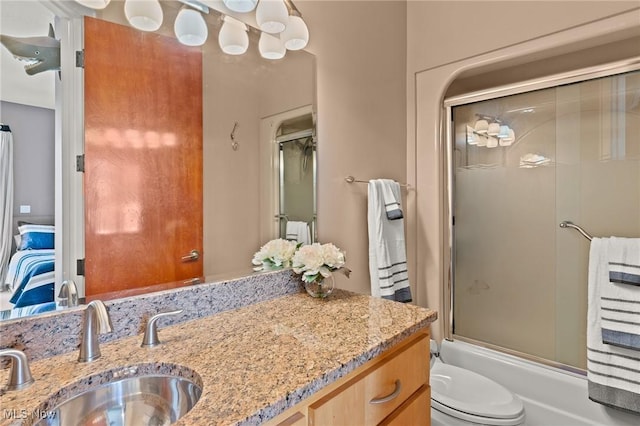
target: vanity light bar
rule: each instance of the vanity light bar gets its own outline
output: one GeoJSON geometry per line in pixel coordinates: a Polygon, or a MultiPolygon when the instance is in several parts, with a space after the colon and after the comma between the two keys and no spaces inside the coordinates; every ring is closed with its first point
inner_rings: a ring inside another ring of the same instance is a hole
{"type": "Polygon", "coordinates": [[[209,12],[209,7],[206,5],[196,0],[177,0],[180,2],[201,12],[204,13],[208,14],[209,12]]]}

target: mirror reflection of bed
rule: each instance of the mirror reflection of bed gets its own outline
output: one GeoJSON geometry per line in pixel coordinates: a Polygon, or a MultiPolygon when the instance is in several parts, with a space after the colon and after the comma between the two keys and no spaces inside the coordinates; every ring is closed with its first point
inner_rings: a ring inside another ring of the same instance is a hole
{"type": "MultiPolygon", "coordinates": [[[[16,60],[10,51],[3,45],[0,49],[2,68],[1,80],[0,121],[3,125],[2,138],[2,164],[0,168],[0,179],[3,196],[13,192],[13,197],[1,197],[0,202],[0,223],[5,223],[2,227],[2,255],[0,261],[0,319],[17,317],[54,309],[53,287],[55,194],[54,182],[55,130],[55,79],[59,77],[54,70],[27,75],[24,61],[16,60]],[[9,178],[9,163],[12,159],[12,172],[9,178]]],[[[24,21],[15,19],[14,7],[28,7],[19,3],[2,4],[3,10],[0,25],[3,34],[24,34],[46,36],[49,25],[54,23],[55,15],[45,8],[28,4],[30,20],[24,21]]]]}
{"type": "MultiPolygon", "coordinates": [[[[8,177],[7,162],[3,161],[3,178],[13,183],[13,203],[5,199],[4,216],[10,224],[3,232],[11,235],[8,264],[4,263],[2,270],[2,292],[0,292],[0,318],[23,316],[55,309],[54,286],[55,242],[54,233],[54,174],[53,170],[54,140],[53,110],[45,108],[2,101],[2,120],[12,124],[2,132],[3,148],[11,144],[11,149],[3,150],[3,157],[13,150],[12,176],[8,177]],[[14,214],[7,215],[7,209],[14,214]]],[[[10,244],[3,237],[3,253],[10,244]]]]}

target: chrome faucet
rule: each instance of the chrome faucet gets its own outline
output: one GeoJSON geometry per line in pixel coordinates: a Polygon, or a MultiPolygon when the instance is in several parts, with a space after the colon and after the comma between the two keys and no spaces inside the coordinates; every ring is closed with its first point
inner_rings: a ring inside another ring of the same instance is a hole
{"type": "Polygon", "coordinates": [[[22,351],[15,349],[2,349],[0,352],[0,357],[8,357],[12,360],[10,370],[7,386],[7,390],[19,390],[25,388],[34,382],[26,356],[22,351]]]}
{"type": "Polygon", "coordinates": [[[78,306],[78,290],[76,285],[73,280],[66,280],[62,282],[58,296],[59,300],[59,306],[69,307],[73,307],[78,306]]]}
{"type": "Polygon", "coordinates": [[[111,320],[103,302],[99,300],[95,300],[90,302],[85,310],[82,336],[80,346],[79,362],[89,362],[101,357],[98,338],[101,333],[112,332],[112,327],[111,320]]]}
{"type": "Polygon", "coordinates": [[[157,332],[156,322],[159,319],[166,316],[178,314],[184,311],[182,310],[174,310],[176,311],[171,311],[157,314],[153,316],[148,320],[145,331],[142,344],[140,345],[143,347],[152,347],[160,343],[157,332]]]}

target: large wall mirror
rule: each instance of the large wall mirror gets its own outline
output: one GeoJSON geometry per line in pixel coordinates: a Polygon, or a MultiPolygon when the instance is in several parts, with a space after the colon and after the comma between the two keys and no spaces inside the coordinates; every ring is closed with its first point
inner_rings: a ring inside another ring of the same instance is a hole
{"type": "MultiPolygon", "coordinates": [[[[48,36],[50,22],[61,45],[61,72],[49,70],[31,76],[3,43],[0,67],[2,76],[0,121],[12,129],[14,152],[14,197],[11,234],[29,233],[29,224],[51,226],[55,233],[55,248],[18,250],[15,240],[10,253],[30,258],[47,253],[53,264],[55,300],[51,303],[14,305],[8,302],[22,283],[11,270],[0,294],[3,320],[60,308],[60,286],[64,280],[74,280],[81,298],[115,298],[218,279],[225,279],[252,274],[251,255],[269,239],[286,236],[290,223],[309,227],[300,237],[311,243],[316,240],[316,108],[315,57],[304,50],[288,51],[283,59],[263,59],[258,50],[260,32],[248,25],[249,49],[242,55],[225,55],[217,42],[224,14],[212,8],[204,15],[209,37],[202,47],[182,46],[174,36],[174,22],[184,2],[160,1],[164,23],[156,32],[143,32],[129,27],[122,1],[111,1],[105,10],[93,11],[70,1],[28,2],[3,0],[1,34],[21,38],[48,36]],[[133,277],[136,271],[174,263],[179,266],[201,264],[173,280],[161,275],[145,281],[133,277]],[[174,181],[167,158],[199,195],[200,200],[170,190],[174,181]],[[124,47],[122,40],[113,42],[108,48],[121,55],[98,59],[92,52],[105,50],[97,44],[111,39],[112,33],[127,32],[134,39],[124,47]],[[155,234],[170,232],[158,240],[134,249],[128,239],[136,228],[155,234]],[[161,56],[155,64],[146,62],[157,41],[168,43],[172,58],[161,56]],[[141,207],[129,195],[153,193],[158,203],[141,207]],[[6,79],[10,67],[17,71],[29,90],[8,90],[20,87],[6,79]],[[179,138],[202,140],[179,154],[173,148],[179,138]],[[157,89],[147,90],[147,99],[135,90],[142,85],[140,78],[150,78],[157,89]],[[169,68],[184,69],[194,65],[188,55],[195,55],[197,73],[175,74],[169,68]],[[85,49],[85,69],[75,67],[76,47],[85,49]],[[92,250],[100,252],[107,261],[92,270],[92,250]],[[165,249],[188,234],[194,238],[182,248],[165,249]],[[110,278],[90,291],[91,274],[110,278]],[[46,80],[48,94],[33,92],[36,80],[46,80]],[[85,172],[76,172],[76,155],[85,154],[85,172]],[[195,79],[199,93],[190,93],[186,79],[195,79]],[[169,219],[167,203],[177,209],[178,219],[169,219]],[[119,255],[134,260],[134,264],[122,265],[119,255]],[[93,229],[99,237],[92,244],[88,238],[93,229]],[[119,158],[116,169],[107,170],[105,164],[115,162],[119,158]],[[125,80],[134,81],[132,89],[123,85],[125,80]],[[202,108],[192,112],[194,102],[202,108]],[[91,32],[100,34],[91,41],[91,32]],[[186,216],[195,210],[195,219],[186,216]],[[44,119],[48,125],[34,124],[44,119]],[[116,148],[108,154],[104,147],[116,148]],[[181,96],[185,103],[176,105],[181,96]]],[[[219,2],[203,1],[214,6],[219,2]]]]}

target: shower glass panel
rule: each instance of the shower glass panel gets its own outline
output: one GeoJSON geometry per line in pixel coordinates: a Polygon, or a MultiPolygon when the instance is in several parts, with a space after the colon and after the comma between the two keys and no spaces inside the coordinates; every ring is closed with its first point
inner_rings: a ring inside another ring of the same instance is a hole
{"type": "Polygon", "coordinates": [[[586,308],[589,241],[573,229],[559,228],[559,222],[570,220],[595,236],[640,237],[640,72],[636,71],[556,87],[451,107],[453,150],[452,163],[453,261],[453,331],[454,335],[582,369],[586,369],[586,308]]]}
{"type": "Polygon", "coordinates": [[[289,228],[289,233],[286,226],[294,222],[307,228],[308,236],[307,243],[315,242],[316,196],[315,192],[316,184],[316,144],[310,130],[308,135],[298,138],[283,141],[279,141],[280,191],[279,189],[280,217],[279,237],[304,242],[300,237],[296,238],[295,234],[299,227],[289,228]]]}

